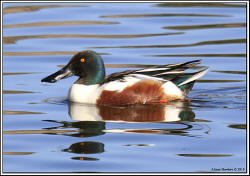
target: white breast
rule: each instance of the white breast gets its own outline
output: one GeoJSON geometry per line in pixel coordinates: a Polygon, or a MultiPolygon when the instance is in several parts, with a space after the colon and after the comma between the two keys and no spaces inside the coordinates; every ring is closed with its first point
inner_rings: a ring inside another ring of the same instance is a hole
{"type": "Polygon", "coordinates": [[[96,101],[99,96],[101,92],[100,86],[98,84],[92,85],[74,84],[73,84],[69,91],[68,96],[68,100],[74,102],[83,103],[96,104],[96,101]]]}

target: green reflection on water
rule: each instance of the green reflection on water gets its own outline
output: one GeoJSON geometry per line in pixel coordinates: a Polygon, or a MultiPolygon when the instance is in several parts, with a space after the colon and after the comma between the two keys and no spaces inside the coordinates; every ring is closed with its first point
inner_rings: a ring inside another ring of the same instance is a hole
{"type": "Polygon", "coordinates": [[[28,5],[26,6],[13,6],[5,7],[3,10],[3,14],[14,13],[29,12],[36,11],[47,8],[55,8],[72,7],[88,7],[84,5],[34,5],[36,6],[32,5],[28,5]]]}
{"type": "Polygon", "coordinates": [[[239,129],[246,129],[247,125],[246,127],[246,124],[232,124],[227,126],[230,128],[239,129]]]}
{"type": "Polygon", "coordinates": [[[167,29],[185,30],[201,29],[217,28],[226,28],[241,27],[246,27],[246,23],[227,23],[225,24],[216,24],[198,25],[182,26],[167,26],[162,28],[167,29]]]}
{"type": "Polygon", "coordinates": [[[241,7],[246,7],[246,3],[236,4],[237,3],[232,3],[216,2],[166,2],[162,3],[156,4],[156,6],[161,7],[238,7],[236,8],[241,7]]]}
{"type": "Polygon", "coordinates": [[[240,38],[239,39],[235,39],[219,40],[204,41],[200,42],[186,44],[182,44],[164,45],[140,45],[122,46],[102,46],[88,47],[91,48],[164,48],[187,47],[197,46],[208,45],[212,45],[227,44],[242,43],[246,43],[246,39],[240,38]]]}
{"type": "Polygon", "coordinates": [[[177,156],[192,157],[229,157],[234,155],[231,154],[177,154],[177,156]]]}

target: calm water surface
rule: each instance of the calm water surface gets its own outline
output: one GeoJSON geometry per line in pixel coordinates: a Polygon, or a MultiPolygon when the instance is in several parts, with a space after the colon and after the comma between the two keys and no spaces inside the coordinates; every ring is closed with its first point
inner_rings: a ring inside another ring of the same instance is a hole
{"type": "Polygon", "coordinates": [[[246,172],[246,14],[246,3],[179,3],[19,3],[3,3],[3,106],[2,116],[3,138],[3,172],[238,172],[246,172]],[[209,72],[197,82],[188,97],[192,102],[174,102],[165,106],[150,106],[120,107],[102,108],[91,105],[69,103],[66,99],[68,90],[77,77],[72,77],[68,79],[62,80],[55,84],[41,83],[41,79],[57,70],[63,65],[67,63],[74,53],[87,49],[94,50],[102,55],[106,66],[107,74],[120,71],[153,65],[183,62],[195,59],[202,59],[202,65],[210,67],[209,72]]]}

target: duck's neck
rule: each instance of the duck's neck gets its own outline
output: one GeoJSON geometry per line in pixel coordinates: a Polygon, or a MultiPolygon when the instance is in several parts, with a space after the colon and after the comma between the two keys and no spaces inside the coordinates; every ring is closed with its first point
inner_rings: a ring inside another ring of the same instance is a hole
{"type": "Polygon", "coordinates": [[[98,67],[94,69],[95,68],[89,68],[86,73],[87,73],[85,77],[81,77],[73,84],[81,84],[88,85],[101,84],[103,81],[105,77],[105,71],[104,64],[102,67],[102,65],[98,67]],[[95,70],[97,71],[94,71],[95,70]]]}

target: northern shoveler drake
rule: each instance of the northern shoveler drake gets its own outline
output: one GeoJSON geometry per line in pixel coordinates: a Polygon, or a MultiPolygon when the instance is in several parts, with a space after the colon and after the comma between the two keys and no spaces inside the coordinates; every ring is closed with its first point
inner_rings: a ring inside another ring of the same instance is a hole
{"type": "Polygon", "coordinates": [[[78,53],[72,57],[68,64],[55,73],[41,80],[43,82],[53,83],[57,81],[74,75],[80,77],[71,87],[68,94],[68,100],[72,102],[85,103],[109,106],[119,106],[137,104],[148,104],[163,103],[174,100],[184,100],[186,96],[193,87],[195,80],[203,76],[207,71],[207,67],[197,72],[191,73],[184,73],[185,70],[193,67],[200,63],[200,59],[182,63],[163,65],[145,69],[133,70],[129,70],[115,73],[105,76],[105,69],[103,60],[99,54],[93,51],[87,50],[78,53]]]}

